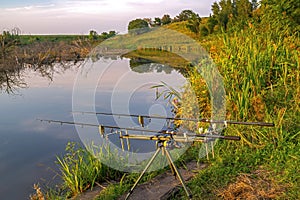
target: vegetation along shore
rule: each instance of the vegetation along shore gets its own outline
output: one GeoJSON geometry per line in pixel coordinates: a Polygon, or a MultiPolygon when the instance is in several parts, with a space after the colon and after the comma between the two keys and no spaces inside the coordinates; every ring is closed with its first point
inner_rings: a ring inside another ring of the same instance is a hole
{"type": "MultiPolygon", "coordinates": [[[[182,159],[177,160],[177,164],[183,166],[191,160],[196,160],[200,163],[206,163],[206,167],[197,173],[187,183],[188,188],[192,191],[194,199],[298,199],[300,195],[300,67],[300,40],[299,36],[300,24],[300,6],[298,1],[286,0],[279,1],[271,0],[252,1],[244,0],[222,0],[211,5],[212,12],[211,16],[203,18],[191,10],[184,10],[172,19],[168,14],[152,19],[133,19],[128,26],[129,32],[137,28],[163,27],[184,33],[200,43],[209,53],[216,64],[224,80],[226,92],[227,108],[226,119],[240,121],[261,121],[274,122],[275,128],[232,125],[228,127],[224,134],[236,135],[241,137],[241,142],[217,141],[215,148],[215,157],[209,160],[203,159],[198,159],[197,145],[190,148],[182,159]]],[[[68,62],[80,62],[86,57],[91,49],[104,40],[118,34],[114,31],[100,34],[92,30],[88,36],[31,36],[19,35],[18,29],[4,32],[0,36],[0,84],[8,82],[6,73],[11,73],[29,66],[41,69],[46,65],[68,62]]],[[[36,192],[29,197],[33,199],[75,199],[81,194],[94,188],[102,186],[101,190],[93,199],[117,199],[129,190],[139,174],[128,174],[109,168],[94,157],[93,153],[77,144],[69,143],[66,148],[65,156],[57,158],[62,184],[55,188],[46,188],[35,185],[36,192]]],[[[193,72],[193,67],[182,61],[182,66],[173,66],[179,68],[187,68],[186,74],[195,92],[204,90],[205,84],[202,77],[193,72]]],[[[210,100],[208,91],[196,94],[202,117],[210,116],[210,100]]],[[[130,53],[125,56],[151,60],[172,65],[170,61],[155,57],[155,53],[141,49],[130,53]]],[[[149,173],[141,181],[145,183],[168,168],[149,173]]],[[[183,190],[179,190],[170,199],[187,199],[183,190]]],[[[181,105],[176,113],[180,116],[180,110],[189,105],[181,105]]],[[[164,56],[169,56],[168,52],[164,52],[164,56]]]]}

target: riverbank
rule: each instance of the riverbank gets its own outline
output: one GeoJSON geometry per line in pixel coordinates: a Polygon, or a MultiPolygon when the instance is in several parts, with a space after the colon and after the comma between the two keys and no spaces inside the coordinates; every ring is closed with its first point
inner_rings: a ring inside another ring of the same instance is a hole
{"type": "MultiPolygon", "coordinates": [[[[285,25],[282,25],[279,19],[275,29],[269,22],[277,16],[269,15],[276,12],[260,11],[259,16],[242,25],[238,24],[231,30],[227,32],[220,32],[201,38],[197,38],[209,52],[222,76],[226,92],[227,120],[242,121],[260,121],[273,122],[275,127],[240,126],[236,125],[228,126],[224,134],[236,135],[241,137],[241,141],[237,142],[225,141],[219,141],[215,147],[215,158],[208,161],[211,165],[197,174],[192,180],[188,182],[188,186],[193,193],[195,199],[212,199],[259,198],[282,199],[296,199],[300,196],[299,191],[299,182],[300,160],[299,156],[300,142],[300,67],[299,62],[300,42],[298,30],[288,32],[285,25]],[[265,18],[270,20],[260,20],[265,18]]],[[[117,184],[111,184],[99,194],[98,199],[115,199],[127,192],[138,176],[129,174],[126,179],[120,176],[117,184]]],[[[185,199],[185,193],[182,191],[172,199],[185,199]]],[[[155,175],[151,174],[145,182],[155,175]]],[[[191,76],[191,81],[198,78],[191,76]]],[[[200,91],[196,84],[195,89],[200,91]]]]}

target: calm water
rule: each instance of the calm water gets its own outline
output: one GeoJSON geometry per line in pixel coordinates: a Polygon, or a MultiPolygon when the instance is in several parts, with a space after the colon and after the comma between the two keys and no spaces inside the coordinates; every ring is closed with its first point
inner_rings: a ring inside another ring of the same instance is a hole
{"type": "MultiPolygon", "coordinates": [[[[64,67],[58,66],[44,70],[23,69],[18,77],[8,73],[12,80],[10,93],[6,93],[7,83],[3,82],[0,99],[0,181],[0,199],[27,199],[33,191],[33,184],[49,185],[59,182],[59,178],[55,176],[57,168],[54,162],[57,155],[63,155],[66,143],[70,141],[81,142],[74,126],[44,123],[38,122],[36,118],[42,118],[69,121],[73,121],[72,109],[73,87],[78,73],[89,80],[97,80],[96,88],[92,82],[87,81],[82,84],[86,91],[94,91],[95,111],[122,113],[127,110],[132,114],[170,114],[170,109],[165,107],[167,101],[155,100],[156,94],[155,89],[150,89],[155,83],[159,85],[159,81],[164,81],[175,87],[182,85],[186,81],[181,74],[169,67],[156,64],[145,64],[139,67],[130,68],[130,61],[126,59],[114,61],[108,59],[99,61],[90,66],[85,65],[64,67]],[[95,69],[102,71],[101,76],[93,73],[95,69]],[[27,85],[20,88],[20,82],[27,85]],[[82,68],[91,67],[87,70],[82,68]]],[[[111,117],[102,117],[101,123],[112,125],[116,124],[111,117]]],[[[132,119],[134,123],[138,126],[136,120],[132,119]]],[[[2,72],[1,76],[6,77],[2,72]]]]}

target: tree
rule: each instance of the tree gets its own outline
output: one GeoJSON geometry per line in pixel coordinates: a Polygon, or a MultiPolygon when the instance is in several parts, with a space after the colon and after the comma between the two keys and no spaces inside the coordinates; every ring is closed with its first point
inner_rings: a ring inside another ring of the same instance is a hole
{"type": "Polygon", "coordinates": [[[212,6],[212,9],[211,9],[213,13],[214,18],[215,17],[218,17],[220,13],[220,7],[218,3],[216,2],[214,2],[212,6]]]}
{"type": "MultiPolygon", "coordinates": [[[[219,3],[215,2],[212,6],[213,17],[218,23],[219,27],[223,28],[224,30],[228,30],[228,29],[237,25],[237,24],[243,26],[244,26],[250,17],[252,17],[253,6],[257,8],[257,0],[252,0],[252,4],[249,0],[221,0],[219,3]]],[[[213,20],[211,20],[211,25],[213,25],[213,20]]]]}
{"type": "Polygon", "coordinates": [[[134,34],[140,34],[148,31],[149,29],[149,24],[144,20],[140,19],[137,19],[130,21],[128,27],[128,29],[129,33],[134,34]]]}
{"type": "Polygon", "coordinates": [[[154,25],[156,26],[160,26],[161,24],[161,19],[159,17],[155,17],[154,20],[154,25]]]}
{"type": "Polygon", "coordinates": [[[207,21],[207,26],[209,33],[213,33],[214,29],[214,28],[218,23],[218,22],[215,17],[210,16],[207,21]]]}
{"type": "Polygon", "coordinates": [[[90,30],[89,35],[89,39],[90,41],[94,41],[97,40],[98,36],[97,32],[93,30],[90,30]]]}
{"type": "Polygon", "coordinates": [[[99,37],[103,40],[107,39],[116,35],[116,31],[110,31],[108,32],[102,32],[100,36],[97,37],[99,37]]]}
{"type": "Polygon", "coordinates": [[[171,21],[170,15],[166,14],[162,17],[161,22],[163,25],[171,23],[172,19],[171,21]]]}
{"type": "Polygon", "coordinates": [[[240,21],[242,20],[244,21],[250,17],[252,12],[252,4],[247,0],[238,0],[236,3],[237,17],[240,21]]]}
{"type": "Polygon", "coordinates": [[[117,34],[116,31],[109,31],[108,36],[108,37],[112,37],[116,35],[117,34]]]}
{"type": "Polygon", "coordinates": [[[213,3],[212,8],[213,16],[217,21],[219,26],[223,28],[225,31],[227,28],[227,26],[229,21],[233,16],[234,11],[232,2],[230,1],[232,0],[221,0],[219,3],[215,2],[213,3]]]}
{"type": "Polygon", "coordinates": [[[101,36],[103,39],[107,39],[108,37],[108,33],[107,32],[103,32],[102,31],[101,36]]]}
{"type": "Polygon", "coordinates": [[[193,13],[188,20],[187,27],[189,29],[193,32],[197,34],[201,33],[200,32],[200,29],[201,19],[198,14],[193,13]]]}
{"type": "Polygon", "coordinates": [[[1,35],[0,33],[0,58],[4,61],[5,58],[10,55],[10,51],[12,51],[15,47],[16,46],[20,43],[20,36],[19,38],[20,29],[17,28],[13,28],[11,32],[9,31],[3,31],[1,35]]]}
{"type": "Polygon", "coordinates": [[[186,21],[192,18],[195,14],[193,11],[189,10],[184,10],[177,16],[176,17],[176,21],[186,21]]]}

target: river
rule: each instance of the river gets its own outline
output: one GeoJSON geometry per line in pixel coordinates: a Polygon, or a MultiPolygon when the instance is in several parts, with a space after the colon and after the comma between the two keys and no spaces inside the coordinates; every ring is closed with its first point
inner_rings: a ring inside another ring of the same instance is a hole
{"type": "MultiPolygon", "coordinates": [[[[177,71],[167,66],[154,63],[149,63],[138,66],[130,66],[130,59],[125,58],[116,60],[106,59],[101,59],[89,66],[85,64],[72,64],[37,67],[26,67],[16,72],[0,71],[1,90],[0,105],[1,114],[0,121],[0,199],[28,199],[30,194],[34,192],[33,184],[38,183],[43,187],[50,186],[60,182],[59,176],[57,176],[58,169],[55,163],[56,156],[62,156],[67,143],[71,141],[81,143],[81,138],[73,125],[63,125],[38,121],[37,118],[69,121],[73,121],[74,98],[78,98],[75,94],[79,86],[87,91],[93,92],[96,112],[114,112],[122,113],[127,111],[131,114],[148,114],[171,115],[170,105],[163,99],[156,100],[157,91],[150,87],[163,81],[178,89],[185,83],[185,78],[177,71]],[[101,75],[93,72],[96,70],[101,71],[101,75]],[[88,81],[81,82],[84,77],[88,81]]],[[[102,123],[113,125],[118,125],[113,118],[103,118],[102,123]]],[[[75,108],[85,108],[86,105],[79,106],[75,108]]],[[[135,126],[139,126],[138,121],[135,126]]]]}

